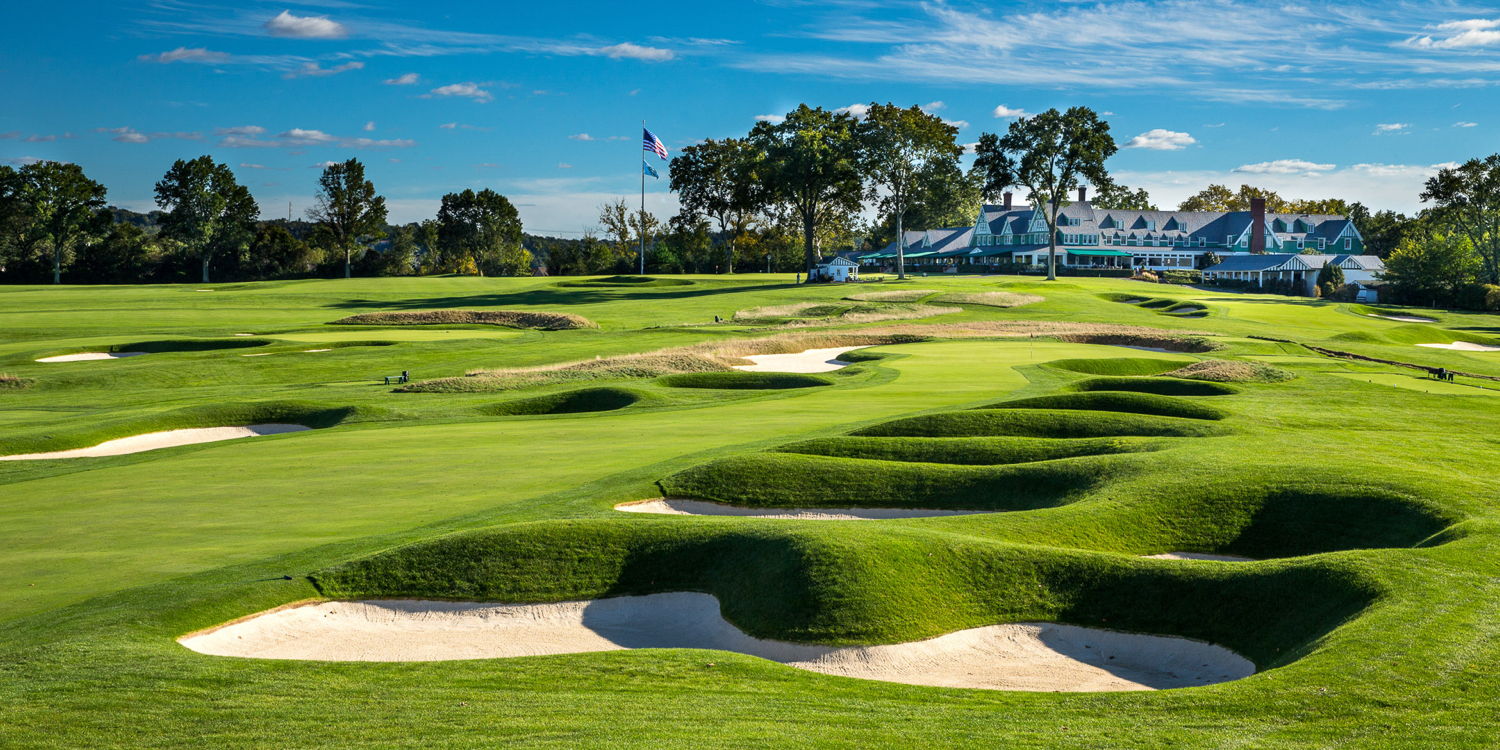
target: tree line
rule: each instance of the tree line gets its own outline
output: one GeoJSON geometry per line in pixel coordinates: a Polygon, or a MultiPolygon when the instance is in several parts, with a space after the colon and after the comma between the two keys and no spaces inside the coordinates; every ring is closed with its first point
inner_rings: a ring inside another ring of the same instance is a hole
{"type": "Polygon", "coordinates": [[[445,194],[435,219],[399,226],[388,225],[386,205],[356,158],[324,167],[307,222],[260,220],[259,204],[226,165],[204,156],[175,162],[154,187],[157,211],[141,215],[108,206],[105,186],[89,178],[78,165],[46,161],[15,168],[0,165],[0,283],[129,283],[252,280],[330,276],[460,273],[492,275],[531,274],[532,263],[517,210],[506,197],[488,189],[445,194]]]}

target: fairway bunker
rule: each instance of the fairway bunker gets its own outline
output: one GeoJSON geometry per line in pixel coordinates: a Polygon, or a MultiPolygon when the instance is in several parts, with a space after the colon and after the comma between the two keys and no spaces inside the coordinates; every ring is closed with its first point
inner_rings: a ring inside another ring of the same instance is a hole
{"type": "Polygon", "coordinates": [[[1188,552],[1169,552],[1152,555],[1146,555],[1145,558],[1150,559],[1189,561],[1241,562],[1254,562],[1253,558],[1238,556],[1188,552]]]}
{"type": "Polygon", "coordinates": [[[1431,348],[1445,349],[1472,352],[1493,352],[1500,351],[1500,346],[1493,346],[1463,341],[1456,341],[1447,344],[1435,343],[1427,343],[1417,344],[1417,346],[1431,348]]]}
{"type": "Polygon", "coordinates": [[[1432,323],[1439,322],[1435,319],[1412,316],[1390,315],[1382,315],[1368,312],[1367,316],[1388,320],[1412,323],[1432,323]]]}
{"type": "Polygon", "coordinates": [[[733,369],[748,372],[813,373],[828,372],[843,368],[853,363],[838,360],[838,356],[863,347],[852,346],[814,349],[809,349],[799,353],[751,355],[743,357],[755,364],[738,366],[733,369]]]}
{"type": "Polygon", "coordinates": [[[884,520],[969,515],[988,511],[875,508],[755,508],[689,499],[658,498],[619,504],[614,509],[623,512],[668,515],[722,516],[785,520],[884,520]]]}
{"type": "Polygon", "coordinates": [[[149,352],[85,352],[81,353],[41,358],[35,361],[43,363],[53,363],[118,359],[143,355],[149,352]]]}
{"type": "Polygon", "coordinates": [[[722,617],[717,599],[709,594],[680,592],[542,604],[506,604],[412,600],[334,601],[281,608],[177,639],[184,646],[203,655],[326,661],[440,661],[550,655],[634,649],[686,648],[731,651],[825,674],[918,685],[1006,690],[1087,692],[1164,689],[1208,685],[1247,677],[1255,672],[1252,662],[1222,647],[1182,638],[1126,633],[1047,623],[1018,623],[966,629],[922,641],[888,645],[832,647],[753,639],[722,617]]]}
{"type": "Polygon", "coordinates": [[[312,429],[304,425],[275,423],[241,426],[183,429],[152,433],[111,440],[91,447],[53,452],[0,456],[0,461],[60,459],[117,456],[167,448],[244,438],[304,431],[312,429]]]}

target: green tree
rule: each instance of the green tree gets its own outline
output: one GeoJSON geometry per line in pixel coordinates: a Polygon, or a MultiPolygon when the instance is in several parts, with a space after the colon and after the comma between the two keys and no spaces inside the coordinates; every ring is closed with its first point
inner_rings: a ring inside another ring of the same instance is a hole
{"type": "Polygon", "coordinates": [[[1412,305],[1450,304],[1460,288],[1472,283],[1482,268],[1482,264],[1469,239],[1459,232],[1430,231],[1423,235],[1404,238],[1387,260],[1382,279],[1389,283],[1397,301],[1412,305]]]}
{"type": "MultiPolygon", "coordinates": [[[[983,191],[984,176],[975,171],[964,172],[955,165],[945,178],[937,180],[927,191],[915,197],[905,216],[904,230],[909,231],[972,225],[985,199],[983,191]]],[[[890,212],[880,214],[880,220],[870,229],[868,239],[873,247],[883,248],[895,239],[895,218],[890,212]]]]}
{"type": "Polygon", "coordinates": [[[1409,217],[1391,210],[1386,210],[1373,213],[1361,203],[1357,202],[1348,207],[1347,217],[1353,221],[1363,240],[1365,252],[1383,259],[1388,258],[1402,240],[1409,236],[1418,236],[1424,231],[1425,219],[1422,215],[1409,217]]]}
{"type": "Polygon", "coordinates": [[[1325,297],[1330,296],[1327,292],[1327,288],[1339,289],[1345,284],[1343,269],[1335,263],[1327,262],[1319,271],[1316,278],[1316,285],[1325,290],[1325,297]]]}
{"type": "Polygon", "coordinates": [[[724,246],[724,272],[732,273],[736,243],[753,222],[760,199],[757,193],[760,186],[754,178],[755,168],[759,155],[756,149],[747,139],[709,140],[686,147],[670,162],[671,190],[677,192],[682,209],[686,214],[711,218],[717,223],[724,246]]]}
{"type": "Polygon", "coordinates": [[[1500,153],[1481,159],[1471,159],[1458,167],[1443,169],[1427,181],[1420,197],[1422,201],[1435,203],[1434,217],[1452,227],[1467,239],[1481,260],[1483,278],[1489,284],[1500,284],[1500,153]]]}
{"type": "Polygon", "coordinates": [[[964,150],[956,142],[958,128],[947,124],[939,117],[927,113],[917,106],[902,108],[892,104],[881,105],[872,102],[864,118],[855,128],[860,150],[860,166],[867,184],[866,197],[895,219],[898,278],[905,278],[904,253],[904,218],[914,201],[943,179],[951,179],[957,170],[957,160],[964,150]]]}
{"type": "Polygon", "coordinates": [[[1107,177],[1102,184],[1095,184],[1095,197],[1092,201],[1092,205],[1096,208],[1110,210],[1126,210],[1155,211],[1159,209],[1152,202],[1148,193],[1145,189],[1138,189],[1133,191],[1125,185],[1117,183],[1107,177]]]}
{"type": "Polygon", "coordinates": [[[859,168],[859,146],[853,117],[803,105],[791,111],[781,123],[759,122],[750,133],[750,140],[764,156],[756,173],[764,189],[762,199],[765,204],[782,203],[794,210],[800,221],[803,244],[803,268],[809,272],[817,261],[817,228],[820,221],[858,210],[863,192],[859,168]]]}
{"type": "Polygon", "coordinates": [[[1057,216],[1066,204],[1066,194],[1083,181],[1098,185],[1110,180],[1104,162],[1118,150],[1109,132],[1109,126],[1087,107],[1072,107],[1064,113],[1054,109],[1012,122],[1006,135],[982,134],[976,150],[977,157],[974,166],[986,175],[986,193],[993,193],[1015,185],[1026,188],[1034,210],[1044,212],[1049,237],[1048,280],[1056,280],[1057,216]]]}
{"type": "Polygon", "coordinates": [[[14,172],[18,201],[26,206],[27,225],[33,236],[21,242],[24,247],[35,248],[44,243],[52,248],[53,284],[60,284],[62,267],[74,244],[85,236],[89,227],[95,226],[95,214],[105,207],[106,188],[88,177],[77,164],[43,161],[24,166],[14,172]]]}
{"type": "Polygon", "coordinates": [[[156,204],[167,212],[160,219],[163,235],[178,241],[201,260],[203,283],[209,283],[209,262],[216,253],[230,251],[237,253],[251,242],[259,209],[248,189],[238,183],[227,165],[217,163],[208,155],[188,161],[177,160],[155,187],[156,204]]]}
{"type": "Polygon", "coordinates": [[[336,248],[343,252],[345,278],[350,278],[353,255],[356,248],[363,248],[365,243],[383,239],[387,215],[384,198],[376,193],[373,183],[365,178],[364,166],[356,159],[351,158],[345,162],[332,164],[326,167],[321,174],[314,205],[308,212],[308,218],[327,227],[332,234],[336,248]]]}
{"type": "Polygon", "coordinates": [[[477,192],[467,189],[460,193],[451,193],[443,196],[438,215],[438,241],[445,259],[456,259],[462,267],[471,262],[477,273],[504,276],[524,275],[530,272],[531,254],[521,246],[522,225],[517,211],[505,196],[488,189],[477,192]]]}
{"type": "MultiPolygon", "coordinates": [[[[127,223],[111,224],[108,230],[95,235],[95,240],[78,246],[70,272],[86,283],[140,283],[150,274],[153,249],[151,239],[140,227],[127,223]]],[[[108,212],[100,212],[106,224],[110,218],[108,212]]]]}
{"type": "Polygon", "coordinates": [[[244,269],[255,278],[265,279],[292,276],[307,272],[312,264],[313,249],[307,243],[297,239],[285,227],[278,224],[269,224],[260,229],[247,252],[244,269]]]}
{"type": "Polygon", "coordinates": [[[381,276],[406,276],[414,273],[417,247],[417,224],[395,227],[389,235],[390,239],[389,248],[381,254],[375,266],[375,272],[381,276]]]}
{"type": "Polygon", "coordinates": [[[612,253],[608,261],[600,263],[597,259],[590,263],[590,273],[610,271],[629,272],[636,267],[635,259],[640,248],[649,248],[657,241],[661,233],[661,222],[650,211],[631,210],[622,198],[600,206],[599,222],[607,238],[612,253]]]}

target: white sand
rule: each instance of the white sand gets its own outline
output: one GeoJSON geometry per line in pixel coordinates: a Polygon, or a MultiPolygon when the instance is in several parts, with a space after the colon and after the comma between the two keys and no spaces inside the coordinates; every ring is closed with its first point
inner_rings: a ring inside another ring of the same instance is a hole
{"type": "Polygon", "coordinates": [[[1417,323],[1433,323],[1438,321],[1430,318],[1412,316],[1384,315],[1371,313],[1367,316],[1395,321],[1417,323]]]}
{"type": "Polygon", "coordinates": [[[1417,346],[1423,347],[1475,352],[1489,352],[1500,351],[1500,347],[1484,345],[1470,342],[1455,341],[1449,344],[1439,344],[1435,343],[1419,344],[1417,346]]]}
{"type": "Polygon", "coordinates": [[[1246,557],[1187,552],[1169,552],[1160,554],[1144,556],[1149,559],[1206,561],[1233,562],[1249,562],[1255,559],[1246,557]]]}
{"type": "Polygon", "coordinates": [[[93,447],[45,453],[0,456],[0,461],[58,459],[85,457],[100,457],[130,454],[165,448],[250,437],[305,431],[311,429],[303,425],[270,423],[258,425],[184,429],[145,434],[107,441],[93,447]]]}
{"type": "Polygon", "coordinates": [[[77,354],[63,355],[38,359],[35,361],[45,363],[108,360],[144,355],[148,352],[86,352],[77,354]]]}
{"type": "Polygon", "coordinates": [[[250,337],[256,335],[252,333],[235,333],[234,336],[239,337],[250,337]]]}
{"type": "Polygon", "coordinates": [[[676,515],[753,517],[767,519],[804,520],[880,520],[968,515],[987,511],[906,509],[864,508],[805,508],[777,509],[745,507],[695,500],[658,498],[649,500],[624,503],[615,506],[616,510],[625,512],[676,515]]]}
{"type": "Polygon", "coordinates": [[[833,371],[852,364],[837,360],[837,356],[846,352],[865,347],[836,347],[832,348],[810,349],[799,353],[787,354],[752,355],[744,357],[756,364],[736,366],[737,370],[756,372],[812,373],[833,371]]]}
{"type": "Polygon", "coordinates": [[[649,648],[695,648],[739,652],[820,673],[920,685],[1035,691],[1117,691],[1190,687],[1243,678],[1254,673],[1253,663],[1221,647],[1180,638],[1123,633],[1048,623],[1024,623],[979,627],[912,643],[858,647],[827,647],[754,639],[722,618],[715,596],[681,592],[577,602],[520,605],[404,600],[314,603],[283,608],[178,639],[183,646],[202,654],[256,658],[337,661],[433,661],[512,657],[649,648]]]}
{"type": "Polygon", "coordinates": [[[333,350],[330,348],[321,348],[319,349],[303,350],[304,353],[327,352],[333,350]]]}
{"type": "Polygon", "coordinates": [[[267,356],[272,354],[270,351],[265,353],[259,353],[243,354],[240,356],[246,357],[250,357],[267,356]]]}

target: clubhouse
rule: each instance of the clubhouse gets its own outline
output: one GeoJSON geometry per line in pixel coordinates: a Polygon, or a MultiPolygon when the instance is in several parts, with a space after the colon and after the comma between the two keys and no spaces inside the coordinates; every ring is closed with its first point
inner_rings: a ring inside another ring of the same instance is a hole
{"type": "MultiPolygon", "coordinates": [[[[1263,200],[1254,200],[1248,212],[1145,211],[1095,208],[1087,198],[1086,188],[1078,188],[1078,200],[1060,209],[1057,225],[1059,267],[1105,271],[1204,269],[1204,258],[1212,254],[1222,259],[1242,255],[1319,253],[1363,257],[1363,240],[1352,222],[1344,216],[1266,213],[1263,200]]],[[[1049,247],[1045,215],[1029,206],[1014,206],[1009,192],[1001,205],[983,205],[972,226],[906,231],[905,257],[908,267],[947,272],[1011,269],[1041,269],[1046,266],[1049,247]]],[[[881,250],[857,257],[864,266],[894,266],[898,250],[894,241],[881,250]]]]}

